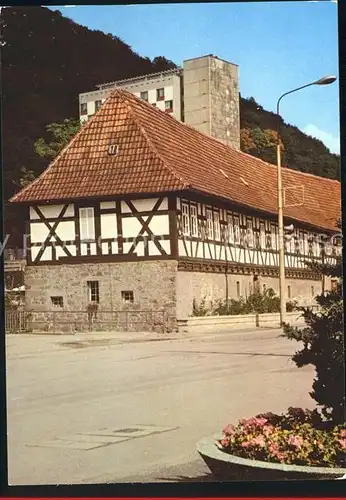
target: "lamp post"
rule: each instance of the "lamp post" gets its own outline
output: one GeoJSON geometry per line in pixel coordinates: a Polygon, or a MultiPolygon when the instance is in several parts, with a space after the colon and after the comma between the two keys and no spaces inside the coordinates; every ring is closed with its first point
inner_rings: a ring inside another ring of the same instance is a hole
{"type": "Polygon", "coordinates": [[[286,306],[285,295],[285,285],[284,240],[283,209],[283,196],[282,179],[281,156],[281,149],[279,133],[280,131],[280,123],[279,108],[282,98],[287,95],[308,87],[314,85],[325,85],[330,84],[336,81],[336,76],[325,76],[316,81],[310,83],[287,92],[281,95],[277,102],[277,187],[278,209],[279,248],[279,282],[280,304],[280,326],[282,326],[285,321],[286,306]]]}

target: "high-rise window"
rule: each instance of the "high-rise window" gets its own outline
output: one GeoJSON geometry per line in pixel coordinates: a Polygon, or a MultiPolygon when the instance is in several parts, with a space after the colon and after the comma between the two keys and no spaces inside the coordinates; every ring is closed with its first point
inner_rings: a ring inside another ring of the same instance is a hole
{"type": "Polygon", "coordinates": [[[80,114],[83,115],[87,115],[87,103],[81,103],[80,108],[80,114]]]}
{"type": "Polygon", "coordinates": [[[94,207],[79,208],[80,231],[80,241],[95,241],[95,228],[94,211],[94,207]]]}
{"type": "Polygon", "coordinates": [[[102,101],[101,100],[97,100],[96,102],[95,100],[95,112],[96,112],[100,109],[102,105],[102,101]]]}
{"type": "Polygon", "coordinates": [[[164,88],[160,88],[158,89],[157,90],[157,99],[155,100],[159,101],[164,100],[164,88]]]}
{"type": "Polygon", "coordinates": [[[140,92],[140,98],[145,101],[148,101],[148,91],[144,91],[140,92]]]}
{"type": "Polygon", "coordinates": [[[168,112],[172,112],[173,110],[173,100],[167,100],[169,101],[165,101],[165,111],[168,112]]]}

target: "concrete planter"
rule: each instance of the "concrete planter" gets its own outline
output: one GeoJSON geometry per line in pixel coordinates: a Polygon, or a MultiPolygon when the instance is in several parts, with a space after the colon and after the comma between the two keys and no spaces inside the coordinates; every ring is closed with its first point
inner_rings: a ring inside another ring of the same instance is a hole
{"type": "Polygon", "coordinates": [[[222,436],[218,435],[200,440],[197,445],[197,450],[215,477],[222,481],[245,480],[249,481],[274,480],[305,480],[328,479],[339,479],[346,474],[346,468],[336,468],[314,467],[282,464],[259,461],[243,458],[228,454],[220,449],[216,442],[222,436]]]}

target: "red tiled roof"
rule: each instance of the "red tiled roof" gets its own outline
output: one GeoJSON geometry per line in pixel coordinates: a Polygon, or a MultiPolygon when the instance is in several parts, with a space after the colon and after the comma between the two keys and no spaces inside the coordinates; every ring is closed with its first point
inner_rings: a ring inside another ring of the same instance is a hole
{"type": "MultiPolygon", "coordinates": [[[[115,90],[103,105],[99,112],[88,121],[42,175],[31,184],[13,197],[11,201],[25,203],[78,199],[92,197],[99,198],[129,194],[171,192],[185,190],[192,190],[218,197],[272,214],[277,214],[276,167],[256,158],[227,146],[220,142],[193,129],[124,90],[115,90]],[[116,143],[120,149],[115,157],[107,154],[110,141],[116,143]]],[[[341,216],[341,191],[339,182],[284,168],[283,173],[283,187],[300,186],[297,190],[291,192],[296,199],[302,199],[300,189],[304,188],[304,206],[284,208],[285,216],[320,228],[335,229],[336,220],[341,216]]],[[[292,195],[289,200],[292,205],[292,195]]]]}

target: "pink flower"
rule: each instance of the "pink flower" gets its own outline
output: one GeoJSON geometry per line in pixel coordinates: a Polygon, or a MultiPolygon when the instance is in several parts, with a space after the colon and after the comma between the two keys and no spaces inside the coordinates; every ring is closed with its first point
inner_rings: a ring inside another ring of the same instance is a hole
{"type": "Polygon", "coordinates": [[[290,436],[289,440],[288,441],[289,444],[299,449],[300,449],[303,443],[303,439],[299,436],[295,435],[297,436],[290,436]]]}
{"type": "Polygon", "coordinates": [[[346,439],[346,429],[342,429],[340,432],[340,437],[345,437],[346,439]]]}
{"type": "Polygon", "coordinates": [[[243,441],[241,445],[243,448],[246,448],[251,446],[251,442],[247,441],[243,441]]]}
{"type": "Polygon", "coordinates": [[[258,436],[256,437],[252,440],[252,444],[259,445],[261,447],[265,447],[266,443],[264,437],[262,436],[258,436]]]}
{"type": "Polygon", "coordinates": [[[340,444],[342,449],[346,449],[346,439],[344,438],[342,439],[340,439],[338,440],[340,444]]]}
{"type": "Polygon", "coordinates": [[[223,433],[227,435],[232,435],[234,433],[235,429],[236,428],[232,425],[228,425],[223,429],[223,433]]]}
{"type": "Polygon", "coordinates": [[[227,438],[223,438],[220,443],[222,443],[220,444],[224,447],[227,447],[229,444],[229,440],[227,438]]]}
{"type": "Polygon", "coordinates": [[[270,425],[265,425],[262,430],[264,435],[267,436],[269,436],[274,430],[274,426],[270,425]]]}

